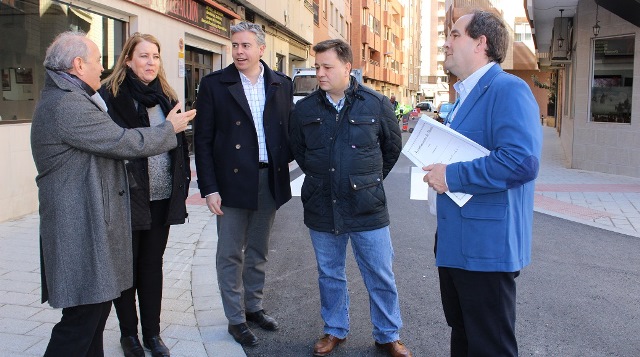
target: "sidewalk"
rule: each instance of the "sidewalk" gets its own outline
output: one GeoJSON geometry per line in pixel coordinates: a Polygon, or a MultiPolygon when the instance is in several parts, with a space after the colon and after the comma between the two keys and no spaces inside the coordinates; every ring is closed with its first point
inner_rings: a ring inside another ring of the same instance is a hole
{"type": "Polygon", "coordinates": [[[566,168],[565,156],[555,129],[550,127],[543,127],[544,139],[541,168],[536,184],[535,211],[600,228],[633,236],[640,237],[640,178],[635,178],[566,168]]]}
{"type": "MultiPolygon", "coordinates": [[[[161,335],[175,357],[245,356],[242,349],[227,332],[227,321],[222,310],[215,273],[216,224],[196,189],[191,189],[191,196],[188,200],[189,222],[183,225],[173,226],[165,256],[165,268],[161,335]]],[[[578,170],[566,169],[564,154],[554,128],[543,127],[545,140],[542,164],[536,187],[535,211],[634,236],[640,237],[640,179],[578,170]]],[[[59,321],[61,312],[40,303],[40,289],[38,233],[39,216],[35,213],[16,220],[0,223],[0,357],[43,356],[53,325],[59,321]]],[[[119,344],[119,330],[113,308],[104,333],[105,357],[123,356],[119,344]]]]}
{"type": "MultiPolygon", "coordinates": [[[[189,223],[171,227],[169,242],[164,257],[164,280],[161,325],[161,335],[174,357],[197,357],[220,356],[222,350],[227,357],[245,356],[244,351],[227,332],[227,321],[222,310],[215,271],[216,225],[207,208],[197,198],[197,190],[193,190],[189,212],[189,223]]],[[[53,325],[60,320],[61,311],[40,303],[40,287],[38,233],[39,218],[37,214],[32,214],[17,220],[0,223],[0,357],[43,356],[53,325]]],[[[122,356],[119,340],[120,335],[114,309],[112,309],[104,334],[105,356],[122,356]]]]}

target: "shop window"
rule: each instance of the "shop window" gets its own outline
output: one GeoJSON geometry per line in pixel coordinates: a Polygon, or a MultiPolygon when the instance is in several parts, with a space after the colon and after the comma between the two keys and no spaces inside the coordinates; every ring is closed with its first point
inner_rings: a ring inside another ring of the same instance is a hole
{"type": "Polygon", "coordinates": [[[635,35],[611,38],[593,39],[593,55],[591,101],[591,112],[590,117],[592,122],[605,122],[630,124],[631,122],[634,55],[635,35]]]}
{"type": "Polygon", "coordinates": [[[69,30],[79,30],[85,32],[90,39],[97,44],[101,51],[106,76],[115,63],[122,50],[126,34],[126,23],[78,7],[53,1],[0,1],[0,72],[2,82],[2,100],[0,100],[0,124],[13,123],[17,120],[31,120],[35,106],[44,84],[44,69],[42,65],[47,47],[59,33],[69,30]]]}
{"type": "Polygon", "coordinates": [[[285,71],[284,66],[285,68],[285,56],[281,54],[277,53],[276,54],[276,71],[279,71],[284,73],[285,71]]]}

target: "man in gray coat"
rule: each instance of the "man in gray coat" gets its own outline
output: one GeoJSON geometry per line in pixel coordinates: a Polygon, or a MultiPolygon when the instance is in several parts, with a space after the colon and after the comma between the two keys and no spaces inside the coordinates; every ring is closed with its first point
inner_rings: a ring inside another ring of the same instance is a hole
{"type": "Polygon", "coordinates": [[[45,356],[103,356],[102,336],[112,301],[133,284],[129,195],[124,160],[155,155],[169,150],[177,146],[175,133],[183,131],[196,112],[177,113],[180,103],[173,109],[161,125],[148,128],[124,129],[114,123],[107,114],[106,106],[96,91],[100,86],[100,76],[103,70],[100,52],[96,44],[79,32],[65,32],[57,37],[47,50],[44,65],[46,69],[44,87],[33,117],[31,136],[32,152],[38,173],[36,180],[39,189],[40,237],[42,289],[42,302],[48,301],[53,308],[62,308],[62,319],[53,328],[45,356]]]}

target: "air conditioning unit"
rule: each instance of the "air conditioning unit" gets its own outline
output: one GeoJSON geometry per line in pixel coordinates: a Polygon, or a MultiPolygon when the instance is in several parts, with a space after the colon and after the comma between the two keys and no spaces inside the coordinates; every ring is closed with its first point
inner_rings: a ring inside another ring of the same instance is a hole
{"type": "Polygon", "coordinates": [[[563,17],[556,17],[554,20],[554,24],[553,28],[550,48],[549,52],[551,61],[566,61],[570,60],[572,41],[572,26],[573,18],[563,17]]]}
{"type": "Polygon", "coordinates": [[[542,69],[543,68],[550,67],[551,65],[551,60],[550,62],[549,58],[540,58],[538,62],[538,66],[542,69]]]}

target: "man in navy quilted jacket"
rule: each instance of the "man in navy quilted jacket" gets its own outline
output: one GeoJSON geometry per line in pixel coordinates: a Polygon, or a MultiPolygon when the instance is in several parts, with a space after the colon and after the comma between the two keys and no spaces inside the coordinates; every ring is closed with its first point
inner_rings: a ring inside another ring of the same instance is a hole
{"type": "Polygon", "coordinates": [[[314,345],[314,356],[326,356],[349,334],[349,298],[345,271],[346,247],[349,240],[369,294],[375,344],[393,356],[411,356],[410,352],[399,339],[399,330],[402,325],[398,297],[392,265],[393,251],[389,230],[389,219],[383,181],[398,159],[402,143],[399,129],[390,101],[384,96],[359,84],[350,74],[352,63],[352,50],[343,40],[327,40],[313,46],[319,89],[296,103],[290,122],[290,139],[292,151],[296,160],[306,176],[300,193],[304,208],[304,222],[308,226],[317,261],[321,304],[321,315],[324,321],[324,335],[314,345]]]}

